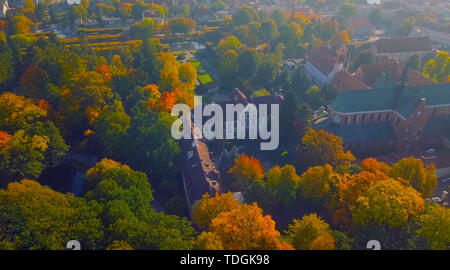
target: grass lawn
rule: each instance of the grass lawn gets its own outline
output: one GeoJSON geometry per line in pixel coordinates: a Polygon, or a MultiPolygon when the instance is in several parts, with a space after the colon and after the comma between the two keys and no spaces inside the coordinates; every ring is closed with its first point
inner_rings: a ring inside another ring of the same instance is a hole
{"type": "Polygon", "coordinates": [[[187,61],[191,64],[191,65],[197,69],[198,77],[198,79],[202,85],[214,84],[214,82],[210,75],[203,66],[200,61],[194,58],[192,58],[187,61]]]}
{"type": "Polygon", "coordinates": [[[198,78],[201,84],[205,85],[213,82],[212,78],[211,78],[210,74],[206,73],[207,74],[200,74],[199,73],[198,78]]]}

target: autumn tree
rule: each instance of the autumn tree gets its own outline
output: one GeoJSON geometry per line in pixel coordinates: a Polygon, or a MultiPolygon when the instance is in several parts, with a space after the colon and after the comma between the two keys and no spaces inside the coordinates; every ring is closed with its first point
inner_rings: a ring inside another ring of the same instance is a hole
{"type": "Polygon", "coordinates": [[[94,249],[100,247],[96,244],[103,236],[103,227],[99,218],[102,208],[100,204],[94,201],[87,202],[84,198],[77,198],[71,193],[64,194],[54,191],[50,188],[30,180],[24,180],[19,183],[13,183],[9,184],[7,189],[0,191],[0,207],[2,214],[0,217],[0,226],[1,236],[0,245],[2,249],[57,249],[64,250],[67,242],[72,239],[77,239],[81,244],[84,249],[94,249]]]}
{"type": "Polygon", "coordinates": [[[14,65],[13,52],[7,42],[6,34],[2,31],[0,31],[0,83],[4,83],[14,78],[14,65]]]}
{"type": "Polygon", "coordinates": [[[231,176],[233,180],[233,184],[237,189],[245,191],[251,184],[253,182],[258,180],[262,180],[264,177],[264,169],[262,165],[259,160],[252,156],[250,157],[245,154],[241,154],[239,158],[234,161],[234,165],[228,172],[231,176]]]}
{"type": "Polygon", "coordinates": [[[88,170],[85,176],[88,188],[85,198],[90,201],[96,201],[105,206],[101,215],[103,225],[107,228],[104,241],[106,245],[110,245],[116,241],[125,241],[132,247],[138,249],[191,249],[194,232],[190,224],[185,218],[157,213],[150,203],[153,199],[153,192],[151,186],[145,173],[132,170],[128,166],[112,160],[104,159],[88,170]]]}
{"type": "Polygon", "coordinates": [[[352,16],[356,15],[358,12],[358,8],[354,3],[350,2],[344,2],[339,8],[339,9],[338,13],[346,20],[347,20],[352,16]]]}
{"type": "Polygon", "coordinates": [[[238,69],[238,54],[233,50],[228,50],[228,51],[224,53],[220,60],[219,67],[219,73],[221,77],[225,79],[229,79],[237,73],[238,69]]]}
{"type": "Polygon", "coordinates": [[[299,154],[304,157],[302,159],[306,163],[311,166],[322,164],[330,164],[338,171],[346,170],[351,165],[349,164],[356,159],[350,151],[345,152],[343,146],[342,139],[334,135],[323,130],[315,130],[310,128],[301,140],[306,150],[299,154]]]}
{"type": "Polygon", "coordinates": [[[356,174],[350,175],[341,175],[338,180],[339,200],[341,204],[346,207],[351,207],[356,205],[359,198],[365,195],[372,186],[381,181],[389,179],[389,176],[379,171],[371,172],[365,171],[356,174]]]}
{"type": "Polygon", "coordinates": [[[302,40],[303,30],[299,24],[295,22],[292,22],[283,27],[280,32],[279,38],[279,42],[283,43],[286,47],[286,49],[287,55],[292,57],[295,56],[301,56],[303,53],[302,40]]]}
{"type": "Polygon", "coordinates": [[[410,221],[416,219],[424,210],[424,200],[418,192],[413,188],[404,184],[397,180],[391,179],[387,179],[378,182],[371,186],[369,188],[365,194],[357,199],[357,205],[354,207],[350,207],[354,221],[360,224],[365,225],[375,224],[380,225],[386,224],[392,227],[400,227],[404,226],[410,221]]]}
{"type": "Polygon", "coordinates": [[[33,122],[46,116],[47,116],[47,112],[43,109],[36,105],[29,99],[22,96],[18,96],[14,94],[9,92],[5,92],[0,95],[0,129],[8,131],[13,132],[21,128],[24,128],[28,126],[33,122]]]}
{"type": "Polygon", "coordinates": [[[218,44],[218,48],[219,52],[223,55],[226,52],[230,50],[232,50],[236,52],[239,52],[240,49],[242,44],[241,45],[241,41],[235,36],[231,35],[224,39],[220,40],[218,44]]]}
{"type": "Polygon", "coordinates": [[[262,22],[260,31],[259,36],[260,41],[264,43],[270,43],[278,38],[279,34],[277,23],[272,19],[268,19],[262,22]]]}
{"type": "Polygon", "coordinates": [[[38,135],[31,136],[26,133],[25,130],[19,130],[8,140],[6,146],[0,150],[0,158],[1,186],[5,187],[10,181],[17,181],[26,178],[37,178],[45,167],[44,162],[45,157],[44,154],[48,147],[48,139],[38,135]]]}
{"type": "Polygon", "coordinates": [[[204,231],[199,235],[195,241],[193,248],[195,250],[224,250],[223,245],[220,239],[216,234],[209,232],[204,231]]]}
{"type": "Polygon", "coordinates": [[[186,18],[180,17],[178,18],[174,18],[168,21],[168,26],[172,34],[180,33],[185,35],[195,30],[196,26],[196,22],[192,19],[190,18],[186,18]]]}
{"type": "Polygon", "coordinates": [[[450,80],[450,57],[446,51],[439,51],[434,59],[430,59],[425,65],[423,69],[423,75],[437,82],[449,82],[450,80]]]}
{"type": "Polygon", "coordinates": [[[417,233],[421,236],[426,238],[431,248],[441,250],[446,250],[450,249],[450,209],[435,204],[433,205],[429,205],[427,206],[424,214],[420,216],[419,221],[421,226],[417,233]]]}
{"type": "Polygon", "coordinates": [[[319,166],[311,167],[305,172],[301,175],[299,183],[299,190],[301,196],[306,199],[310,199],[315,201],[322,202],[331,199],[331,194],[335,184],[335,174],[332,167],[327,164],[323,166],[319,166]]]}
{"type": "Polygon", "coordinates": [[[350,40],[348,32],[345,30],[339,32],[333,37],[333,41],[337,43],[338,44],[346,44],[350,43],[350,40]]]}
{"type": "Polygon", "coordinates": [[[377,160],[374,158],[365,158],[361,163],[361,167],[364,171],[368,171],[374,173],[377,171],[380,171],[388,175],[390,174],[391,168],[387,163],[381,161],[381,162],[377,160]]]}
{"type": "Polygon", "coordinates": [[[227,212],[223,212],[213,219],[210,226],[210,232],[216,235],[217,239],[219,239],[224,249],[231,250],[266,250],[293,249],[290,245],[284,243],[279,240],[280,234],[275,228],[275,223],[268,214],[264,216],[262,211],[255,202],[253,205],[244,204],[239,207],[227,212]]]}
{"type": "Polygon", "coordinates": [[[271,15],[271,19],[273,19],[278,27],[281,27],[285,25],[288,19],[288,17],[285,11],[279,8],[273,10],[271,15]]]}
{"type": "Polygon", "coordinates": [[[390,175],[395,178],[400,177],[409,181],[413,187],[421,193],[424,197],[432,194],[437,185],[437,177],[435,172],[436,168],[433,164],[425,167],[422,160],[415,159],[414,157],[408,157],[410,158],[405,158],[393,165],[390,175]]]}
{"type": "Polygon", "coordinates": [[[105,109],[99,117],[98,121],[96,122],[97,130],[96,134],[100,142],[103,147],[104,151],[107,156],[113,156],[120,144],[120,142],[126,138],[126,133],[130,125],[131,120],[129,116],[125,112],[121,101],[115,100],[113,105],[105,107],[105,109]]]}
{"type": "Polygon", "coordinates": [[[290,224],[288,229],[286,232],[286,238],[291,245],[297,250],[332,250],[336,249],[335,242],[334,238],[328,224],[324,221],[316,214],[312,214],[303,216],[302,220],[294,219],[293,224],[290,224]]]}
{"type": "Polygon", "coordinates": [[[284,167],[274,166],[267,174],[267,186],[269,191],[275,200],[275,201],[284,205],[288,205],[292,204],[295,200],[297,195],[297,188],[300,182],[300,177],[296,173],[295,167],[291,165],[285,165],[284,167]]]}
{"type": "Polygon", "coordinates": [[[107,247],[107,250],[134,250],[134,248],[129,244],[125,241],[121,240],[122,241],[116,241],[118,240],[114,241],[113,241],[111,245],[107,247]]]}
{"type": "Polygon", "coordinates": [[[26,133],[30,136],[40,136],[46,139],[47,143],[47,147],[44,153],[44,165],[47,167],[55,167],[60,164],[64,160],[65,156],[69,149],[69,147],[66,143],[64,139],[61,135],[59,130],[52,121],[43,121],[45,122],[38,121],[26,128],[26,133]]]}
{"type": "Polygon", "coordinates": [[[12,20],[12,34],[28,34],[33,26],[34,26],[34,22],[30,19],[27,17],[23,15],[16,15],[12,20]]]}
{"type": "Polygon", "coordinates": [[[193,219],[197,225],[206,228],[210,225],[212,220],[220,214],[220,213],[230,211],[238,207],[238,201],[234,198],[232,192],[227,192],[229,193],[217,194],[213,197],[212,197],[207,193],[203,195],[201,200],[195,202],[192,207],[193,219]]]}
{"type": "Polygon", "coordinates": [[[192,90],[195,88],[197,81],[197,71],[194,66],[190,63],[184,63],[180,65],[178,73],[179,73],[179,78],[182,83],[186,85],[184,88],[187,90],[192,90]]]}
{"type": "Polygon", "coordinates": [[[306,95],[308,102],[308,104],[310,104],[312,108],[317,108],[320,106],[321,102],[321,90],[317,85],[313,85],[306,91],[306,95]]]}

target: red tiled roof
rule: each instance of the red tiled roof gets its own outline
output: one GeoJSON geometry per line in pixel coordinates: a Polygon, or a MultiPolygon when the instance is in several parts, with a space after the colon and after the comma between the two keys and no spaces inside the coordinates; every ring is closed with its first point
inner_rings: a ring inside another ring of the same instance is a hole
{"type": "MultiPolygon", "coordinates": [[[[358,79],[364,83],[369,86],[373,86],[373,85],[381,75],[383,73],[390,73],[393,78],[397,81],[399,81],[406,67],[406,65],[402,63],[394,62],[386,62],[388,63],[374,64],[369,64],[361,65],[356,72],[358,79]]],[[[430,79],[425,77],[417,71],[410,69],[408,72],[408,80],[407,84],[412,86],[417,85],[429,85],[436,83],[430,79]]]]}
{"type": "Polygon", "coordinates": [[[335,65],[338,61],[336,57],[331,55],[330,56],[329,50],[325,47],[315,48],[311,53],[310,52],[307,56],[307,60],[311,62],[315,67],[325,74],[329,74],[334,69],[335,65]]]}
{"type": "Polygon", "coordinates": [[[416,25],[422,27],[427,28],[434,31],[441,32],[445,33],[450,34],[450,25],[439,24],[432,22],[425,22],[421,24],[416,25]]]}
{"type": "Polygon", "coordinates": [[[374,27],[374,25],[366,18],[351,18],[353,19],[349,19],[347,23],[347,28],[350,29],[370,28],[374,27]]]}
{"type": "Polygon", "coordinates": [[[336,76],[332,83],[332,87],[337,91],[356,90],[366,90],[370,89],[368,86],[358,79],[346,71],[344,70],[340,72],[336,75],[336,76]]]}
{"type": "Polygon", "coordinates": [[[432,50],[432,46],[429,37],[409,37],[405,38],[401,38],[381,39],[377,40],[374,44],[377,49],[378,53],[390,53],[403,52],[424,51],[428,51],[432,50]]]}

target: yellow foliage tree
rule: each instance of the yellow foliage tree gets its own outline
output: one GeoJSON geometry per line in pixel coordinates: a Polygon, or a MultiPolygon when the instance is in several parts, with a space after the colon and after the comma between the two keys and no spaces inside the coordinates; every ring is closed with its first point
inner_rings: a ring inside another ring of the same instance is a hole
{"type": "Polygon", "coordinates": [[[310,167],[307,171],[303,173],[300,179],[300,193],[303,198],[310,199],[318,201],[325,199],[330,199],[331,193],[331,188],[334,184],[334,176],[335,174],[332,167],[328,164],[324,166],[320,166],[310,167]]]}
{"type": "Polygon", "coordinates": [[[238,202],[233,196],[231,192],[221,194],[216,194],[216,196],[212,197],[207,193],[203,195],[202,199],[194,203],[192,207],[193,217],[194,222],[201,227],[206,228],[210,225],[211,221],[221,213],[229,211],[238,207],[238,202]]]}
{"type": "Polygon", "coordinates": [[[302,220],[294,219],[293,224],[290,224],[288,229],[286,232],[286,237],[288,241],[295,249],[300,250],[306,250],[321,249],[332,250],[336,249],[335,242],[328,224],[319,217],[314,213],[312,214],[303,216],[302,220]]]}
{"type": "Polygon", "coordinates": [[[450,209],[443,207],[439,205],[429,205],[424,214],[420,216],[420,221],[421,227],[418,231],[417,234],[426,238],[431,248],[441,250],[450,250],[450,209]]]}
{"type": "Polygon", "coordinates": [[[224,250],[223,245],[219,238],[214,233],[208,232],[202,232],[195,241],[193,247],[196,250],[224,250]]]}
{"type": "Polygon", "coordinates": [[[424,210],[424,200],[418,192],[413,188],[409,186],[406,186],[399,181],[392,179],[386,179],[376,183],[369,188],[366,194],[358,198],[356,206],[349,208],[352,213],[353,220],[360,224],[365,225],[375,224],[380,225],[386,224],[392,227],[400,227],[404,226],[410,221],[417,218],[424,210]]]}
{"type": "Polygon", "coordinates": [[[349,151],[345,152],[343,146],[342,139],[334,135],[323,130],[315,130],[310,128],[301,140],[306,149],[306,153],[301,153],[304,159],[304,162],[310,165],[321,165],[330,164],[338,171],[345,171],[355,159],[354,155],[349,151]]]}
{"type": "Polygon", "coordinates": [[[437,177],[435,173],[436,167],[432,164],[426,167],[425,167],[422,160],[415,159],[414,157],[408,157],[410,158],[405,158],[393,165],[390,175],[395,178],[400,177],[409,181],[414,188],[420,192],[424,196],[428,196],[432,194],[437,185],[437,177]]]}

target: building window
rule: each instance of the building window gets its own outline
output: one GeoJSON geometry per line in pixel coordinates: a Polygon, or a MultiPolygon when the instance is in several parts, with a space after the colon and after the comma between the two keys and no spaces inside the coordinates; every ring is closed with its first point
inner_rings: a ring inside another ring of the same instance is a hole
{"type": "Polygon", "coordinates": [[[351,115],[347,117],[347,124],[351,124],[352,122],[353,115],[352,117],[351,115]]]}
{"type": "Polygon", "coordinates": [[[340,121],[340,116],[336,114],[334,117],[333,122],[335,123],[339,123],[340,121]]]}

